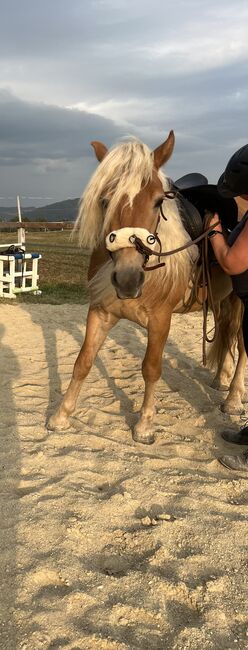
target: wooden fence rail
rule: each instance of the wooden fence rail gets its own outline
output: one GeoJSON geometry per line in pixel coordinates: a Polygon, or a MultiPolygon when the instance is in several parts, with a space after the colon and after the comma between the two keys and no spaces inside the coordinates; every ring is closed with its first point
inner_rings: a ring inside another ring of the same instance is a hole
{"type": "Polygon", "coordinates": [[[27,230],[25,231],[38,230],[47,230],[45,231],[52,230],[72,230],[75,223],[71,222],[26,222],[24,221],[20,222],[0,222],[0,231],[9,230],[13,230],[17,231],[20,228],[27,230]]]}

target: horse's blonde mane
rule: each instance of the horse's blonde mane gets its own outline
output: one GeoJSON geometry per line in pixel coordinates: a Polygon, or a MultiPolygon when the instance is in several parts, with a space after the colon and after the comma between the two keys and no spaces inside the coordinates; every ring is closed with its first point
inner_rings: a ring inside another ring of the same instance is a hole
{"type": "Polygon", "coordinates": [[[104,158],[91,178],[80,201],[78,215],[75,224],[73,233],[76,232],[80,246],[93,250],[103,241],[106,228],[112,217],[121,199],[125,196],[127,202],[131,207],[134,197],[139,193],[142,183],[148,183],[152,176],[154,161],[152,152],[146,145],[136,140],[122,143],[112,148],[104,158]],[[107,209],[102,209],[101,200],[105,198],[108,198],[108,204],[107,209]]]}

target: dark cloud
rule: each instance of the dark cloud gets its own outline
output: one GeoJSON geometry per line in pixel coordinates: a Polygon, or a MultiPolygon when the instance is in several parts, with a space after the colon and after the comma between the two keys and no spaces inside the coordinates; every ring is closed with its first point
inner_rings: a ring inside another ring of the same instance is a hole
{"type": "Polygon", "coordinates": [[[81,111],[25,102],[4,91],[0,92],[0,142],[1,162],[6,157],[15,161],[31,160],[36,158],[73,160],[79,159],[88,154],[90,140],[105,138],[107,143],[124,133],[112,121],[98,115],[90,114],[85,111],[81,111]]]}
{"type": "Polygon", "coordinates": [[[242,0],[227,0],[219,5],[210,0],[153,0],[152,4],[141,0],[72,0],[48,0],[38,3],[31,0],[9,0],[1,9],[0,70],[0,133],[1,195],[12,193],[10,188],[22,185],[24,194],[51,194],[54,199],[79,193],[96,163],[89,146],[90,139],[99,139],[111,144],[125,133],[135,134],[152,147],[164,139],[172,127],[176,133],[176,147],[174,155],[168,166],[168,173],[175,177],[193,169],[201,171],[215,181],[232,151],[247,140],[247,111],[248,107],[247,74],[248,45],[246,31],[248,8],[242,0]]]}
{"type": "Polygon", "coordinates": [[[123,130],[115,125],[112,121],[100,116],[81,111],[66,109],[57,107],[24,102],[3,90],[0,94],[0,155],[1,177],[0,192],[1,196],[11,195],[21,193],[30,195],[51,193],[53,199],[78,195],[82,192],[84,184],[88,178],[96,163],[90,144],[91,140],[103,140],[109,146],[123,135],[123,130]]]}

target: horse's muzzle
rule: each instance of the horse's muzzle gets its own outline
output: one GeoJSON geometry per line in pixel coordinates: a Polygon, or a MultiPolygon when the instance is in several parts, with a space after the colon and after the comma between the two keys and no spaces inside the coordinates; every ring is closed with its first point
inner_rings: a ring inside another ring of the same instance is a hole
{"type": "Polygon", "coordinates": [[[145,277],[144,271],[140,269],[132,269],[128,269],[118,270],[113,271],[111,278],[112,283],[115,288],[118,298],[123,299],[136,299],[141,295],[142,287],[145,277]]]}

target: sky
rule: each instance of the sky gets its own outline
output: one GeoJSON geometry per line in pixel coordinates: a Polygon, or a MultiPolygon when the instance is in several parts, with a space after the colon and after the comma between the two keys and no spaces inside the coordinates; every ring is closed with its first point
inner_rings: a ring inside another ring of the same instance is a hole
{"type": "Polygon", "coordinates": [[[248,0],[149,0],[2,0],[0,30],[0,205],[14,205],[17,193],[21,196],[22,205],[41,205],[80,196],[97,163],[90,142],[99,139],[110,148],[125,136],[136,136],[152,149],[165,140],[171,128],[175,131],[176,143],[174,154],[164,170],[174,180],[185,173],[196,171],[206,174],[211,182],[216,182],[232,153],[248,141],[248,0]]]}

